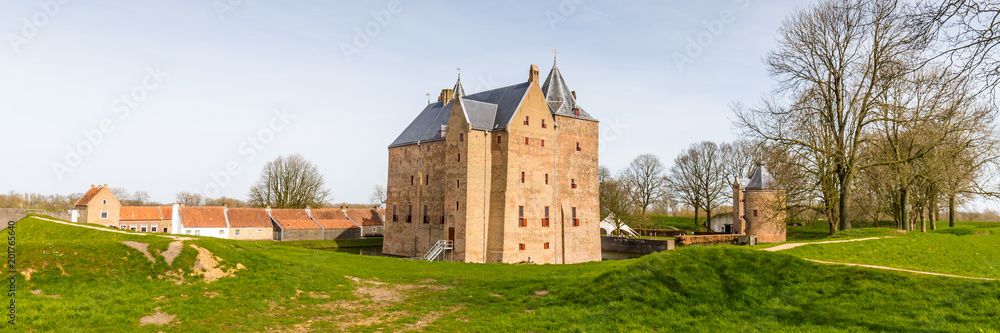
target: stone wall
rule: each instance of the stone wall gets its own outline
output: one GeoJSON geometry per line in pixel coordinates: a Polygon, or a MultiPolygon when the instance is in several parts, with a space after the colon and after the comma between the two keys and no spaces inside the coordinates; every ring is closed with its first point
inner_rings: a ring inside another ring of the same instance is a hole
{"type": "Polygon", "coordinates": [[[736,244],[740,235],[726,234],[718,234],[716,235],[698,235],[676,236],[676,246],[680,247],[687,246],[708,246],[713,245],[736,244]]]}
{"type": "Polygon", "coordinates": [[[325,240],[342,239],[361,239],[361,228],[349,228],[347,229],[325,229],[323,232],[323,237],[325,240]]]}
{"type": "Polygon", "coordinates": [[[642,236],[667,237],[675,237],[679,235],[687,235],[691,233],[686,230],[664,229],[648,229],[640,228],[638,229],[633,229],[642,236]]]}
{"type": "Polygon", "coordinates": [[[657,240],[617,237],[601,237],[601,250],[604,251],[640,254],[648,254],[668,250],[673,250],[675,247],[675,240],[657,240]]]}
{"type": "Polygon", "coordinates": [[[8,221],[18,221],[22,219],[26,216],[27,212],[23,209],[13,208],[0,208],[0,230],[5,229],[8,225],[8,221]]]}

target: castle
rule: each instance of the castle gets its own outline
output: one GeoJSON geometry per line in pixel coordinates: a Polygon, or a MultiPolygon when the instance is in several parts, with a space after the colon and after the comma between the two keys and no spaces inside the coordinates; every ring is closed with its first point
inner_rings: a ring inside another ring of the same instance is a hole
{"type": "Polygon", "coordinates": [[[734,234],[756,235],[757,242],[764,243],[784,242],[786,238],[786,232],[785,221],[787,217],[785,210],[785,192],[778,187],[775,179],[767,169],[765,163],[760,161],[749,179],[736,179],[733,186],[733,218],[732,230],[734,234]]]}
{"type": "Polygon", "coordinates": [[[554,63],[544,83],[540,83],[538,67],[531,64],[527,82],[466,95],[460,77],[452,89],[443,89],[437,102],[427,105],[389,147],[386,217],[383,250],[387,254],[415,257],[423,255],[441,241],[450,241],[448,257],[455,261],[501,263],[529,262],[561,264],[600,260],[598,180],[598,121],[582,109],[554,63]]]}

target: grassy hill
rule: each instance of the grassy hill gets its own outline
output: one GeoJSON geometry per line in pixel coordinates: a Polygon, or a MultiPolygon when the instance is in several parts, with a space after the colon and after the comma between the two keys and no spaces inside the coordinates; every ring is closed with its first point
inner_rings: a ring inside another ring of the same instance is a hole
{"type": "MultiPolygon", "coordinates": [[[[307,331],[337,331],[383,332],[408,330],[488,332],[607,331],[712,331],[735,330],[753,332],[790,331],[997,331],[1000,327],[1000,283],[927,276],[810,263],[785,253],[772,253],[728,246],[679,249],[634,260],[566,265],[520,265],[447,263],[371,257],[308,249],[271,242],[251,242],[191,237],[170,265],[163,255],[175,240],[157,236],[109,233],[27,218],[18,224],[18,327],[0,326],[4,331],[141,332],[178,331],[206,332],[307,331]],[[122,241],[147,244],[151,260],[122,241]],[[142,319],[164,323],[142,325],[142,319]]],[[[965,237],[944,234],[934,236],[965,237]]]]}

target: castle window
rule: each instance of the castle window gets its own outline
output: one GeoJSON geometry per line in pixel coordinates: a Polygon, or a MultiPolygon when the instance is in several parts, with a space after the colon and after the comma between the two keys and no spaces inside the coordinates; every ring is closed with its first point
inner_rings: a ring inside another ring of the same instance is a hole
{"type": "Polygon", "coordinates": [[[525,244],[523,243],[519,243],[519,250],[523,251],[524,249],[525,251],[525,244]]]}
{"type": "Polygon", "coordinates": [[[575,179],[571,179],[571,188],[575,189],[577,188],[577,184],[575,183],[575,179]]]}
{"type": "Polygon", "coordinates": [[[547,206],[545,207],[544,208],[544,217],[542,220],[542,227],[549,227],[549,208],[551,208],[547,206]]]}
{"type": "Polygon", "coordinates": [[[545,184],[548,185],[549,183],[549,175],[547,174],[545,174],[545,184]]]}
{"type": "Polygon", "coordinates": [[[573,111],[574,111],[574,115],[576,116],[580,116],[580,110],[578,108],[574,108],[573,111]]]}
{"type": "Polygon", "coordinates": [[[753,217],[758,217],[758,212],[757,210],[753,210],[753,217]]]}
{"type": "Polygon", "coordinates": [[[406,218],[406,222],[409,223],[413,222],[412,221],[412,205],[409,205],[408,210],[408,214],[406,218]]]}
{"type": "Polygon", "coordinates": [[[576,146],[576,151],[582,151],[579,141],[578,143],[577,141],[576,146]]]}
{"type": "Polygon", "coordinates": [[[425,176],[425,185],[429,185],[429,174],[428,174],[426,175],[425,176]]]}
{"type": "Polygon", "coordinates": [[[578,227],[580,224],[578,217],[577,219],[577,214],[576,207],[571,207],[572,215],[573,227],[578,227]]]}
{"type": "Polygon", "coordinates": [[[460,202],[458,201],[456,201],[456,210],[459,210],[460,208],[459,206],[460,202]]]}
{"type": "Polygon", "coordinates": [[[543,139],[540,141],[540,144],[543,148],[545,145],[545,140],[543,139]]]}
{"type": "Polygon", "coordinates": [[[525,145],[529,145],[529,138],[527,137],[525,137],[525,145]]]}
{"type": "Polygon", "coordinates": [[[498,134],[497,137],[497,142],[498,144],[502,143],[502,136],[498,134]]]}
{"type": "Polygon", "coordinates": [[[525,172],[522,171],[521,174],[521,183],[525,183],[525,172]]]}
{"type": "Polygon", "coordinates": [[[425,224],[429,224],[428,207],[428,205],[424,205],[423,210],[423,223],[425,224]]]}
{"type": "Polygon", "coordinates": [[[460,188],[460,180],[456,180],[456,187],[459,188],[460,188]]]}
{"type": "Polygon", "coordinates": [[[464,142],[464,133],[460,133],[459,137],[460,141],[460,142],[464,142]]]}
{"type": "Polygon", "coordinates": [[[544,249],[549,249],[549,242],[545,242],[544,245],[544,249]]]}
{"type": "Polygon", "coordinates": [[[414,177],[415,176],[411,175],[411,180],[410,178],[411,185],[414,185],[414,177]]]}
{"type": "Polygon", "coordinates": [[[461,162],[461,155],[459,152],[457,155],[457,161],[460,162],[461,162]]]}
{"type": "Polygon", "coordinates": [[[440,218],[440,224],[444,224],[445,222],[445,218],[443,214],[440,218]]]}
{"type": "Polygon", "coordinates": [[[542,119],[541,122],[541,127],[543,128],[547,128],[547,126],[544,119],[542,119]]]}
{"type": "Polygon", "coordinates": [[[526,116],[524,121],[524,125],[527,125],[525,126],[529,125],[529,116],[526,116]]]}
{"type": "Polygon", "coordinates": [[[524,217],[524,206],[520,206],[518,207],[519,211],[519,227],[526,227],[527,225],[526,220],[524,217]]]}
{"type": "Polygon", "coordinates": [[[398,222],[397,207],[396,205],[393,205],[392,217],[392,221],[394,222],[398,222]]]}

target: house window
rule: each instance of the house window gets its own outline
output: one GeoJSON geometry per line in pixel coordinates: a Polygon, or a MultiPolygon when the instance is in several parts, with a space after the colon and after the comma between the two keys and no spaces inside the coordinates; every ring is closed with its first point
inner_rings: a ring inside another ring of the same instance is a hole
{"type": "Polygon", "coordinates": [[[163,234],[164,233],[168,233],[168,227],[167,229],[166,227],[162,229],[163,234]]]}
{"type": "Polygon", "coordinates": [[[219,230],[219,234],[221,235],[224,234],[224,230],[219,230]]]}
{"type": "Polygon", "coordinates": [[[529,116],[526,116],[524,121],[524,125],[527,125],[525,126],[529,125],[529,116]]]}
{"type": "Polygon", "coordinates": [[[191,235],[191,230],[187,230],[184,232],[188,235],[191,235]]]}
{"type": "Polygon", "coordinates": [[[194,234],[200,236],[200,230],[195,230],[194,234]]]}
{"type": "Polygon", "coordinates": [[[371,232],[373,233],[377,232],[377,227],[372,227],[372,228],[371,232]]]}
{"type": "Polygon", "coordinates": [[[525,251],[525,244],[523,243],[519,243],[519,250],[523,251],[524,249],[525,251]]]}
{"type": "Polygon", "coordinates": [[[398,222],[397,207],[396,205],[393,205],[392,221],[394,222],[398,222]]]}
{"type": "Polygon", "coordinates": [[[577,189],[577,184],[575,183],[575,179],[571,179],[571,188],[575,189],[576,187],[577,189]]]}
{"type": "Polygon", "coordinates": [[[154,226],[151,226],[151,232],[157,232],[158,227],[156,225],[152,225],[154,226]]]}
{"type": "Polygon", "coordinates": [[[578,217],[577,219],[577,214],[576,207],[572,207],[571,212],[572,210],[572,217],[573,225],[574,227],[578,227],[580,224],[578,217]]]}
{"type": "Polygon", "coordinates": [[[104,205],[107,205],[107,200],[106,199],[102,201],[103,206],[104,205]]]}
{"type": "Polygon", "coordinates": [[[758,212],[757,210],[753,210],[753,217],[758,217],[758,212]]]}
{"type": "Polygon", "coordinates": [[[147,232],[148,225],[141,225],[140,227],[140,231],[143,232],[147,232]]]}
{"type": "Polygon", "coordinates": [[[125,225],[120,225],[120,229],[125,229],[128,227],[125,225]]]}
{"type": "Polygon", "coordinates": [[[521,183],[525,183],[525,172],[522,171],[521,174],[521,183]]]}
{"type": "Polygon", "coordinates": [[[429,145],[426,146],[426,151],[429,152],[430,152],[430,150],[431,146],[429,145]]]}
{"type": "Polygon", "coordinates": [[[258,234],[260,232],[262,232],[262,229],[257,229],[258,234]]]}
{"type": "Polygon", "coordinates": [[[408,210],[408,214],[406,220],[407,223],[411,223],[412,221],[412,205],[409,205],[408,210]]]}
{"type": "Polygon", "coordinates": [[[545,122],[545,119],[542,119],[541,122],[541,127],[543,128],[547,128],[547,126],[545,122]]]}
{"type": "Polygon", "coordinates": [[[577,141],[576,146],[576,151],[582,151],[579,141],[578,143],[577,141]]]}
{"type": "Polygon", "coordinates": [[[130,225],[130,226],[129,230],[134,231],[138,230],[137,229],[137,225],[130,225]]]}
{"type": "Polygon", "coordinates": [[[543,148],[545,145],[545,140],[543,139],[540,141],[540,144],[543,148]]]}
{"type": "Polygon", "coordinates": [[[461,142],[464,142],[464,133],[460,133],[460,134],[459,138],[461,142]]]}
{"type": "Polygon", "coordinates": [[[544,206],[544,217],[542,220],[542,227],[549,227],[549,215],[550,207],[546,206],[545,208],[544,206]]]}
{"type": "Polygon", "coordinates": [[[549,242],[545,242],[544,245],[544,249],[549,249],[549,242]]]}
{"type": "Polygon", "coordinates": [[[238,229],[234,231],[234,235],[236,236],[240,236],[241,230],[238,229]]]}
{"type": "Polygon", "coordinates": [[[100,219],[108,219],[108,211],[106,210],[102,210],[100,213],[100,219]]]}
{"type": "Polygon", "coordinates": [[[423,223],[425,224],[429,224],[428,207],[428,205],[424,205],[423,210],[423,223]]]}
{"type": "Polygon", "coordinates": [[[525,145],[529,145],[529,138],[527,137],[525,137],[525,145]]]}
{"type": "Polygon", "coordinates": [[[526,224],[526,220],[524,217],[524,209],[523,205],[518,207],[519,211],[519,227],[526,227],[527,223],[526,224]]]}
{"type": "Polygon", "coordinates": [[[549,175],[547,174],[545,174],[545,184],[548,185],[549,183],[549,175]]]}

